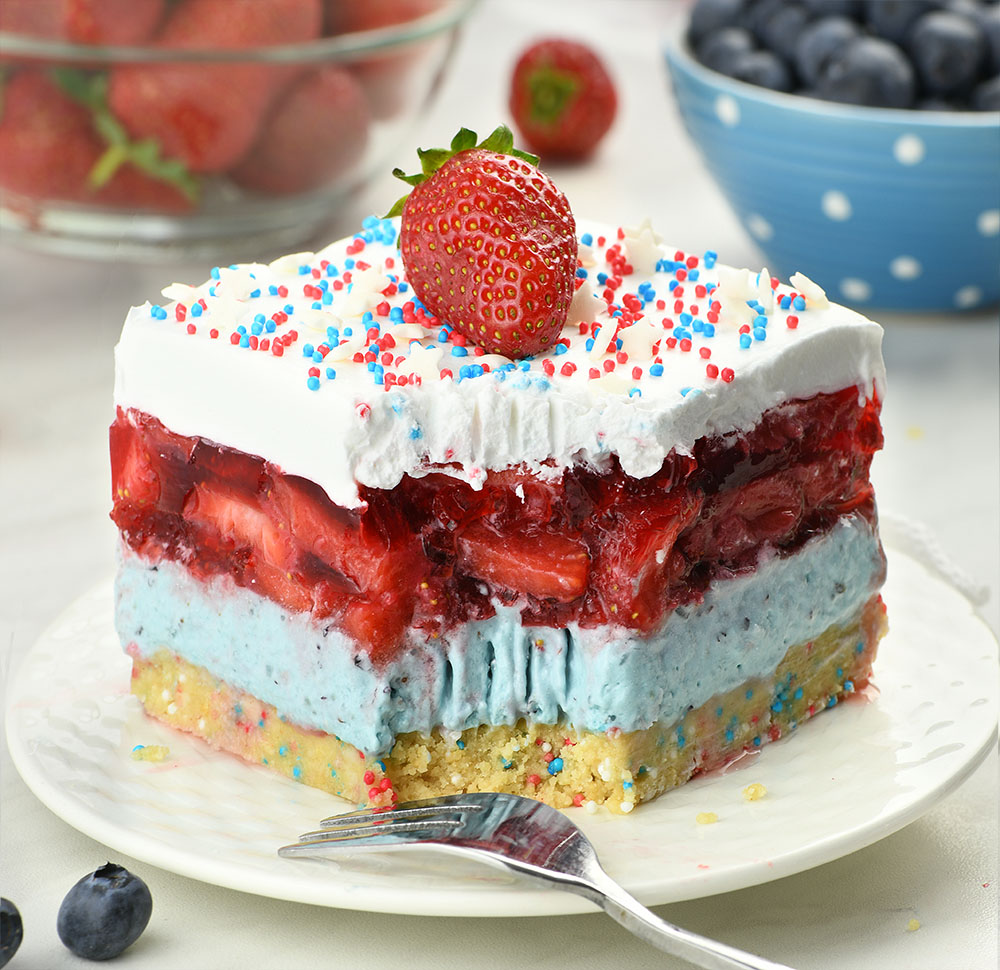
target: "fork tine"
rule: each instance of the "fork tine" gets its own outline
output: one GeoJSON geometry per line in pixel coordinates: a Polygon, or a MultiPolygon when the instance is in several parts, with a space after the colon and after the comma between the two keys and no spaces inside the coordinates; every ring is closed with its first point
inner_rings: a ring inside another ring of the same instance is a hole
{"type": "Polygon", "coordinates": [[[443,835],[442,828],[449,829],[462,825],[458,819],[402,819],[386,826],[366,825],[334,830],[320,830],[301,834],[297,842],[280,848],[277,853],[283,857],[315,854],[315,850],[333,846],[358,845],[384,846],[406,842],[419,842],[424,837],[429,838],[443,835]]]}
{"type": "Polygon", "coordinates": [[[444,804],[436,800],[423,800],[425,801],[403,803],[390,810],[367,809],[328,817],[319,822],[322,828],[329,829],[347,827],[362,821],[369,821],[373,823],[391,821],[407,818],[431,818],[462,811],[482,811],[482,805],[466,801],[444,804]]]}

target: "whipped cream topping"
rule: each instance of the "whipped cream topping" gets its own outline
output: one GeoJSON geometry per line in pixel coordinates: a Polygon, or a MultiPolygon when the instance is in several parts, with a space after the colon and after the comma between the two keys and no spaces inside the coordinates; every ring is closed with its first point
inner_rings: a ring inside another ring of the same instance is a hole
{"type": "Polygon", "coordinates": [[[361,506],[358,485],[392,489],[404,476],[443,472],[479,487],[488,471],[519,465],[540,475],[554,475],[579,462],[603,468],[614,455],[630,477],[655,474],[671,451],[687,452],[700,437],[753,427],[765,411],[786,401],[858,385],[860,395],[885,394],[880,327],[853,311],[828,301],[821,287],[799,274],[786,286],[768,275],[717,264],[715,253],[689,254],[665,245],[647,221],[635,229],[581,224],[577,290],[559,341],[547,351],[520,362],[482,351],[424,309],[407,282],[396,243],[398,221],[368,219],[361,232],[315,253],[290,254],[271,263],[215,267],[209,280],[197,286],[174,283],[162,290],[167,302],[131,308],[116,350],[115,405],[147,412],[179,435],[198,436],[265,458],[286,472],[316,481],[341,507],[361,506]]]}

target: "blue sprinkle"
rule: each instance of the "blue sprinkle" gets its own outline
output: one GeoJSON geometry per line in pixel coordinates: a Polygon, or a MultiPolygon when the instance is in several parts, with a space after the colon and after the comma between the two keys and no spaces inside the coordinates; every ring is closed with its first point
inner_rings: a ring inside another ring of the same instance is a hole
{"type": "Polygon", "coordinates": [[[631,790],[634,786],[633,782],[629,781],[623,781],[622,786],[624,790],[631,790]]]}
{"type": "Polygon", "coordinates": [[[846,680],[843,685],[843,689],[847,692],[850,693],[854,691],[854,685],[852,681],[846,680]]]}
{"type": "Polygon", "coordinates": [[[680,394],[685,397],[690,393],[692,389],[690,386],[680,387],[680,394]]]}
{"type": "Polygon", "coordinates": [[[638,387],[634,387],[629,390],[629,397],[631,398],[637,396],[642,397],[642,392],[638,387]]]}
{"type": "Polygon", "coordinates": [[[745,693],[745,698],[749,700],[753,697],[754,692],[752,689],[748,689],[745,693]]]}
{"type": "Polygon", "coordinates": [[[781,309],[789,309],[791,306],[791,298],[787,295],[780,298],[779,305],[781,309]]]}
{"type": "Polygon", "coordinates": [[[296,764],[293,768],[292,773],[293,777],[297,779],[301,777],[302,770],[300,765],[296,764]]]}
{"type": "Polygon", "coordinates": [[[254,316],[253,321],[255,324],[259,324],[264,325],[266,322],[266,317],[261,313],[259,313],[254,316]]]}
{"type": "Polygon", "coordinates": [[[657,377],[662,376],[664,369],[662,364],[654,363],[649,368],[649,372],[650,376],[657,377]]]}
{"type": "Polygon", "coordinates": [[[451,355],[455,357],[465,357],[469,354],[466,348],[461,346],[454,346],[451,351],[451,355]]]}
{"type": "Polygon", "coordinates": [[[668,286],[669,291],[673,292],[680,284],[676,279],[670,279],[668,286]]]}
{"type": "Polygon", "coordinates": [[[702,330],[704,337],[715,337],[715,328],[714,324],[708,323],[703,323],[702,330]]]}
{"type": "Polygon", "coordinates": [[[741,349],[748,349],[752,343],[752,339],[750,335],[746,333],[742,333],[739,338],[741,349]]]}
{"type": "Polygon", "coordinates": [[[303,264],[298,267],[298,273],[300,276],[309,274],[311,271],[309,266],[303,264]]]}
{"type": "Polygon", "coordinates": [[[703,332],[705,325],[703,321],[699,318],[695,318],[692,322],[691,327],[694,332],[703,332]]]}
{"type": "Polygon", "coordinates": [[[456,741],[456,745],[459,749],[464,750],[465,746],[465,742],[460,739],[456,741]]]}
{"type": "Polygon", "coordinates": [[[706,250],[702,257],[704,265],[708,268],[712,268],[717,260],[718,254],[714,251],[710,250],[706,250]]]}
{"type": "Polygon", "coordinates": [[[761,744],[761,737],[757,736],[753,738],[753,742],[752,742],[755,747],[759,747],[761,744]]]}
{"type": "Polygon", "coordinates": [[[245,326],[241,325],[237,325],[236,332],[242,335],[246,335],[247,332],[245,326]]]}
{"type": "Polygon", "coordinates": [[[555,345],[553,349],[553,352],[556,356],[564,354],[568,352],[568,347],[564,344],[560,342],[555,345]]]}
{"type": "Polygon", "coordinates": [[[583,234],[580,238],[580,242],[584,245],[589,246],[593,246],[593,238],[592,234],[588,232],[583,234]]]}
{"type": "Polygon", "coordinates": [[[315,348],[311,343],[305,343],[302,348],[302,357],[309,357],[313,356],[315,348]]]}
{"type": "Polygon", "coordinates": [[[509,770],[513,765],[513,761],[505,758],[501,756],[502,766],[504,770],[509,770]]]}
{"type": "Polygon", "coordinates": [[[263,331],[263,324],[255,320],[251,326],[251,334],[259,336],[263,331]]]}
{"type": "Polygon", "coordinates": [[[307,381],[307,385],[309,389],[314,391],[319,389],[320,383],[319,378],[314,376],[310,376],[307,381]]]}
{"type": "Polygon", "coordinates": [[[792,696],[794,700],[798,700],[802,698],[803,694],[803,687],[799,687],[794,691],[792,696]]]}
{"type": "Polygon", "coordinates": [[[690,269],[688,272],[688,279],[691,281],[696,281],[699,279],[700,271],[697,269],[690,269]]]}
{"type": "Polygon", "coordinates": [[[203,314],[203,309],[200,303],[195,302],[191,307],[190,310],[192,317],[199,317],[203,314]]]}
{"type": "Polygon", "coordinates": [[[780,713],[783,709],[783,703],[781,700],[777,700],[771,707],[771,710],[776,713],[780,713]]]}
{"type": "Polygon", "coordinates": [[[864,651],[864,642],[859,642],[855,648],[855,652],[859,654],[864,651]]]}
{"type": "Polygon", "coordinates": [[[409,436],[412,440],[417,440],[423,437],[422,429],[417,426],[415,426],[410,429],[409,436]]]}
{"type": "Polygon", "coordinates": [[[163,307],[158,305],[152,305],[150,311],[150,315],[155,319],[162,320],[167,318],[167,312],[163,307]]]}
{"type": "Polygon", "coordinates": [[[261,290],[258,288],[256,288],[249,293],[250,298],[258,298],[261,294],[261,290]]]}
{"type": "Polygon", "coordinates": [[[283,757],[288,754],[288,750],[287,746],[283,745],[278,749],[278,754],[283,757]]]}
{"type": "Polygon", "coordinates": [[[322,303],[319,301],[313,301],[311,305],[311,309],[318,310],[322,309],[322,303]]]}
{"type": "Polygon", "coordinates": [[[766,340],[767,332],[763,327],[756,327],[753,331],[753,335],[754,339],[758,341],[762,341],[766,340]]]}
{"type": "Polygon", "coordinates": [[[594,338],[588,338],[585,344],[585,348],[588,352],[593,348],[594,344],[594,338]]]}
{"type": "Polygon", "coordinates": [[[837,697],[834,695],[830,697],[830,698],[826,706],[829,708],[836,706],[837,702],[837,697]]]}
{"type": "Polygon", "coordinates": [[[268,289],[269,295],[276,296],[278,293],[278,288],[275,284],[271,284],[268,289]]]}
{"type": "Polygon", "coordinates": [[[349,270],[353,269],[355,265],[355,260],[351,258],[346,258],[344,264],[345,268],[349,270]]]}
{"type": "Polygon", "coordinates": [[[324,279],[320,279],[317,285],[321,290],[325,292],[329,291],[329,284],[328,280],[324,279]]]}
{"type": "Polygon", "coordinates": [[[563,758],[555,758],[548,763],[547,770],[550,775],[555,775],[562,771],[564,766],[563,758]]]}
{"type": "Polygon", "coordinates": [[[138,751],[144,749],[145,746],[141,744],[136,744],[132,749],[133,752],[138,751]]]}
{"type": "Polygon", "coordinates": [[[245,348],[249,347],[249,336],[245,334],[241,337],[239,344],[240,348],[245,348]]]}
{"type": "Polygon", "coordinates": [[[220,268],[216,266],[211,268],[210,274],[211,278],[215,280],[220,280],[221,277],[220,272],[220,268]]]}
{"type": "Polygon", "coordinates": [[[679,320],[682,326],[687,326],[691,324],[693,320],[693,318],[691,314],[687,312],[682,312],[679,316],[679,320]]]}
{"type": "Polygon", "coordinates": [[[331,305],[333,301],[333,294],[327,291],[323,293],[323,295],[320,302],[324,305],[331,305]]]}
{"type": "Polygon", "coordinates": [[[792,306],[797,310],[802,311],[806,309],[806,304],[804,298],[801,296],[796,296],[792,302],[792,306]]]}
{"type": "Polygon", "coordinates": [[[596,277],[598,284],[602,286],[606,284],[608,279],[608,275],[603,272],[599,272],[596,277]]]}
{"type": "Polygon", "coordinates": [[[588,271],[583,267],[578,267],[576,271],[576,277],[582,279],[588,279],[588,271]]]}
{"type": "Polygon", "coordinates": [[[735,735],[731,728],[727,728],[725,732],[725,737],[727,742],[731,742],[734,741],[735,735]]]}
{"type": "Polygon", "coordinates": [[[342,337],[349,337],[353,335],[353,329],[350,327],[345,327],[342,333],[342,337]]]}
{"type": "Polygon", "coordinates": [[[327,276],[331,277],[335,277],[339,275],[339,268],[335,265],[331,263],[326,268],[326,272],[327,276]]]}
{"type": "Polygon", "coordinates": [[[838,679],[843,676],[843,670],[840,666],[836,670],[836,675],[838,679]]]}
{"type": "Polygon", "coordinates": [[[324,357],[323,353],[317,349],[313,354],[313,361],[317,363],[321,363],[323,361],[324,357]]]}
{"type": "Polygon", "coordinates": [[[768,321],[766,315],[760,314],[754,318],[753,325],[755,327],[759,327],[766,328],[768,321]]]}
{"type": "Polygon", "coordinates": [[[276,323],[272,320],[267,320],[264,325],[266,333],[274,333],[276,329],[276,323]]]}

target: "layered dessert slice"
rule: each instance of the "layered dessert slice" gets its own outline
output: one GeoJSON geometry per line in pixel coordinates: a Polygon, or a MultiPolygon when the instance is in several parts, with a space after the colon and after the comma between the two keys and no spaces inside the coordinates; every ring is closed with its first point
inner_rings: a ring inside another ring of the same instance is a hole
{"type": "Polygon", "coordinates": [[[518,361],[476,345],[417,299],[396,249],[397,221],[371,219],[358,234],[322,250],[260,264],[217,267],[200,287],[168,286],[165,303],[132,309],[117,349],[116,414],[111,430],[113,513],[122,538],[115,611],[120,639],[133,660],[132,689],[150,714],[226,750],[362,805],[472,789],[527,793],[557,806],[604,804],[619,812],[776,738],[865,685],[885,622],[879,592],[885,569],[868,469],[881,440],[879,410],[884,381],[878,325],[836,304],[804,277],[787,284],[662,245],[650,228],[581,227],[567,321],[548,348],[518,361]]]}

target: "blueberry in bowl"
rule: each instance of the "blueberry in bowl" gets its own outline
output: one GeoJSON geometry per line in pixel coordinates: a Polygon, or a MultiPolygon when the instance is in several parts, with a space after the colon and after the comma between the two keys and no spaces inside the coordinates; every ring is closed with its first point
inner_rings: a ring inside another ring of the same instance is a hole
{"type": "Polygon", "coordinates": [[[1000,301],[1000,73],[1000,5],[972,0],[696,0],[688,23],[666,40],[665,57],[680,114],[709,171],[773,269],[784,275],[799,271],[822,282],[842,302],[870,309],[969,310],[1000,301]],[[747,65],[769,64],[768,70],[748,70],[747,65]]]}

